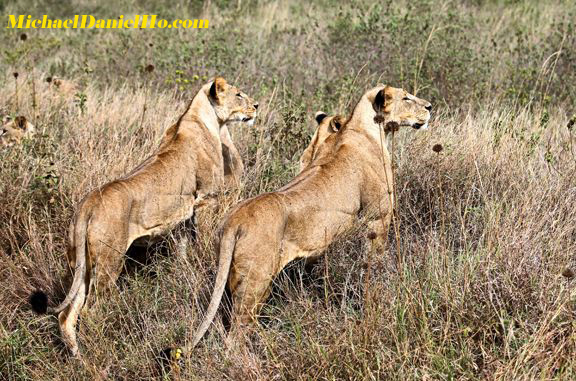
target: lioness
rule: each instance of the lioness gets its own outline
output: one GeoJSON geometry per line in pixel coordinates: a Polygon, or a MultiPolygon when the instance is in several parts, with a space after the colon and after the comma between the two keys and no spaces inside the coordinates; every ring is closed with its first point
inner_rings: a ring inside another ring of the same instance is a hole
{"type": "Polygon", "coordinates": [[[401,126],[411,126],[417,129],[427,127],[430,116],[431,104],[408,93],[402,89],[382,85],[367,91],[356,105],[350,118],[341,128],[339,133],[330,135],[324,143],[332,152],[314,160],[311,165],[285,186],[277,191],[263,194],[246,200],[236,205],[222,222],[219,234],[219,263],[213,294],[204,319],[193,337],[192,346],[196,346],[209,327],[217,311],[227,283],[233,302],[233,328],[253,321],[269,292],[272,280],[288,263],[297,258],[316,256],[330,244],[336,236],[352,223],[361,211],[374,218],[369,224],[379,241],[385,240],[393,209],[391,159],[385,144],[385,135],[401,126]]]}
{"type": "Polygon", "coordinates": [[[25,138],[30,138],[34,136],[36,131],[35,126],[31,123],[23,116],[18,116],[13,120],[7,119],[0,130],[0,147],[9,147],[19,143],[25,138]]]}
{"type": "MultiPolygon", "coordinates": [[[[156,152],[124,177],[109,183],[87,195],[80,203],[69,231],[69,243],[68,258],[74,273],[73,283],[64,301],[56,307],[47,309],[51,313],[59,313],[59,323],[64,341],[74,355],[79,354],[75,328],[80,310],[94,289],[100,291],[113,287],[122,269],[124,254],[135,240],[145,240],[164,235],[179,223],[192,217],[194,208],[199,201],[218,190],[224,184],[224,166],[222,152],[221,130],[228,122],[239,121],[252,124],[257,114],[258,104],[237,88],[226,83],[225,79],[217,77],[214,81],[203,86],[176,124],[167,129],[156,152]]],[[[39,313],[46,309],[46,296],[39,291],[30,298],[33,306],[39,313]]]]}
{"type": "Polygon", "coordinates": [[[78,85],[73,81],[60,78],[56,77],[47,77],[46,82],[53,87],[56,93],[62,96],[67,97],[73,97],[79,90],[78,85]]]}
{"type": "Polygon", "coordinates": [[[300,172],[307,168],[314,159],[322,154],[326,146],[324,143],[329,136],[339,131],[342,125],[346,122],[346,118],[340,115],[330,116],[319,110],[315,115],[315,119],[318,125],[309,145],[304,151],[299,161],[300,167],[300,172]]]}

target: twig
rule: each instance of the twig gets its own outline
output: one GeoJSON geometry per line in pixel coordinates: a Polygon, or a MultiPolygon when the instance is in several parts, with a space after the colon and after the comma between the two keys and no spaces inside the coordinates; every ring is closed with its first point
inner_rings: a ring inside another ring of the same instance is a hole
{"type": "Polygon", "coordinates": [[[32,89],[32,101],[33,113],[33,117],[34,123],[37,123],[36,119],[37,117],[37,109],[36,92],[35,79],[34,72],[31,73],[32,89]]]}
{"type": "MultiPolygon", "coordinates": [[[[392,217],[391,221],[394,226],[396,245],[396,249],[397,271],[402,275],[403,259],[400,251],[399,228],[399,222],[397,214],[396,196],[396,191],[394,186],[395,182],[394,152],[395,148],[395,127],[390,129],[391,139],[391,150],[390,154],[391,178],[387,180],[387,190],[390,201],[390,205],[392,209],[392,217]]],[[[382,161],[385,173],[386,173],[386,164],[384,161],[384,144],[383,133],[385,133],[385,127],[383,122],[379,122],[381,157],[382,155],[382,161]]],[[[385,231],[387,231],[384,220],[382,217],[382,212],[380,209],[380,217],[385,231]]]]}
{"type": "Polygon", "coordinates": [[[13,76],[15,80],[15,110],[14,110],[17,114],[19,110],[18,93],[18,76],[19,76],[18,72],[14,72],[13,75],[13,76]]]}

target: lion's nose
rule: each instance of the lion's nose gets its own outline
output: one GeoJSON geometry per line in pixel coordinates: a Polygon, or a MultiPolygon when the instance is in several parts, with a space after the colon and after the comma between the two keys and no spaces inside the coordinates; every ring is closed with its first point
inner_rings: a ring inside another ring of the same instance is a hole
{"type": "Polygon", "coordinates": [[[258,109],[259,104],[256,102],[257,103],[253,103],[255,104],[253,105],[255,109],[258,109]]]}
{"type": "Polygon", "coordinates": [[[425,106],[426,110],[431,111],[432,107],[432,106],[429,102],[429,104],[425,106]]]}

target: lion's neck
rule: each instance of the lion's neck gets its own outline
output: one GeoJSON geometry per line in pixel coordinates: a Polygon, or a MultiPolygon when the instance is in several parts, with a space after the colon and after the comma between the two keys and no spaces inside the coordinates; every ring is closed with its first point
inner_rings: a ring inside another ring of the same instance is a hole
{"type": "Polygon", "coordinates": [[[222,126],[204,90],[202,88],[194,98],[184,116],[183,120],[191,120],[198,119],[215,139],[220,140],[220,130],[222,126]]]}
{"type": "Polygon", "coordinates": [[[387,142],[389,131],[382,129],[374,120],[376,113],[373,109],[372,104],[366,99],[362,99],[358,104],[355,109],[347,124],[350,128],[363,133],[387,150],[386,142],[387,142]]]}

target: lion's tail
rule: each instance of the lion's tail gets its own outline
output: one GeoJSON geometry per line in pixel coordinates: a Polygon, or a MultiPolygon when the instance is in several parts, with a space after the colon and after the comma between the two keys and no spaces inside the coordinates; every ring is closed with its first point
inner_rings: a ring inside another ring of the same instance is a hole
{"type": "Polygon", "coordinates": [[[47,297],[40,291],[38,291],[30,297],[32,308],[38,312],[46,312],[50,314],[58,314],[68,306],[73,300],[77,294],[80,287],[85,280],[86,270],[86,235],[88,223],[90,216],[90,212],[81,210],[77,216],[74,228],[74,241],[76,253],[76,260],[73,283],[65,299],[56,307],[43,308],[37,306],[47,302],[47,297]]]}
{"type": "Polygon", "coordinates": [[[204,319],[196,331],[193,339],[192,348],[196,346],[203,337],[211,324],[216,314],[222,299],[227,281],[232,261],[235,245],[236,244],[237,228],[225,228],[225,230],[220,241],[220,255],[218,269],[213,293],[204,319]]]}

